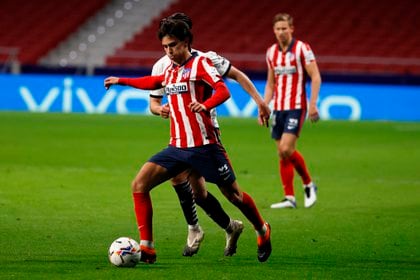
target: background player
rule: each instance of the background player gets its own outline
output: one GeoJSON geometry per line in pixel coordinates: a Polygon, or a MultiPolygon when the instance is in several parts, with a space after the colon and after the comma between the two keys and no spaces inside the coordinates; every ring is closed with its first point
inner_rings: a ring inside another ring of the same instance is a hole
{"type": "Polygon", "coordinates": [[[314,54],[308,44],[292,37],[294,29],[293,19],[289,14],[279,13],[273,18],[273,29],[277,42],[268,48],[266,56],[268,71],[264,98],[266,103],[274,102],[274,106],[272,122],[272,138],[276,140],[277,151],[280,157],[280,175],[284,190],[285,197],[283,201],[271,205],[271,208],[296,208],[296,203],[293,186],[294,168],[302,178],[304,189],[305,207],[311,207],[317,200],[316,194],[317,188],[313,182],[308,171],[303,157],[296,149],[297,140],[306,115],[307,105],[307,100],[305,88],[306,84],[306,73],[311,78],[311,95],[308,116],[311,121],[315,122],[319,120],[319,116],[316,104],[321,83],[320,75],[314,54]]]}

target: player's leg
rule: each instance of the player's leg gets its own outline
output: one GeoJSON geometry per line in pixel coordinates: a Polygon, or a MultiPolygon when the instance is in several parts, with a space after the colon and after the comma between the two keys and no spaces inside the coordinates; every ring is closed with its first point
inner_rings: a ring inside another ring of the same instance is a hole
{"type": "Polygon", "coordinates": [[[291,110],[286,113],[286,119],[284,129],[284,133],[281,141],[280,152],[280,157],[288,159],[300,176],[303,182],[305,203],[304,204],[306,208],[311,207],[316,201],[316,186],[312,181],[303,157],[296,149],[296,144],[306,116],[306,110],[291,110]]]}
{"type": "Polygon", "coordinates": [[[296,202],[293,183],[294,177],[294,168],[293,164],[290,159],[290,154],[295,150],[296,137],[294,134],[288,133],[283,133],[280,139],[276,140],[276,145],[278,154],[280,159],[279,165],[279,169],[280,177],[282,182],[285,198],[281,202],[277,203],[271,205],[271,208],[296,208],[296,202]]]}
{"type": "Polygon", "coordinates": [[[169,179],[170,175],[168,174],[167,169],[157,164],[151,162],[147,162],[142,167],[136,176],[132,183],[132,191],[134,203],[134,209],[140,237],[141,261],[149,263],[154,263],[156,260],[156,253],[154,248],[152,222],[153,210],[150,195],[151,189],[161,183],[169,179]]]}
{"type": "Polygon", "coordinates": [[[313,182],[310,175],[303,157],[299,152],[300,151],[295,150],[291,155],[289,159],[300,176],[302,178],[304,191],[304,204],[305,208],[308,208],[314,205],[317,199],[317,187],[313,182]]]}
{"type": "Polygon", "coordinates": [[[195,172],[192,172],[189,178],[194,191],[194,195],[197,203],[215,223],[225,230],[226,234],[226,244],[224,252],[224,256],[231,256],[235,254],[237,246],[237,242],[242,232],[244,227],[242,221],[236,220],[231,219],[227,213],[225,212],[220,203],[207,189],[205,185],[205,181],[203,177],[199,174],[195,172]]]}
{"type": "MultiPolygon", "coordinates": [[[[261,262],[267,260],[271,252],[270,231],[269,225],[264,221],[255,205],[254,200],[247,194],[242,192],[236,182],[236,178],[231,165],[227,154],[224,148],[219,144],[214,145],[207,145],[201,148],[199,152],[194,154],[194,158],[192,158],[192,165],[196,171],[203,175],[207,181],[217,184],[222,192],[234,205],[238,207],[241,211],[253,225],[257,232],[258,236],[258,258],[261,262]]],[[[194,194],[198,196],[199,190],[203,190],[202,186],[197,192],[193,186],[194,194]]],[[[199,205],[198,200],[196,200],[199,205]]]]}
{"type": "Polygon", "coordinates": [[[245,192],[241,191],[241,190],[236,180],[232,183],[223,183],[218,185],[222,192],[228,199],[232,203],[240,210],[251,223],[254,227],[257,233],[257,241],[258,249],[257,254],[259,262],[263,262],[267,260],[271,253],[271,242],[270,238],[271,234],[271,229],[269,224],[265,222],[259,212],[253,199],[250,195],[245,192]]]}
{"type": "Polygon", "coordinates": [[[171,183],[176,192],[186,221],[189,226],[194,227],[198,227],[198,218],[192,189],[188,177],[190,172],[191,171],[187,170],[170,179],[171,183]]]}
{"type": "Polygon", "coordinates": [[[294,194],[293,181],[294,173],[293,166],[289,160],[282,155],[282,148],[284,148],[284,133],[287,126],[287,113],[284,111],[274,111],[273,113],[272,122],[271,137],[275,140],[277,153],[279,157],[279,173],[281,180],[285,197],[282,201],[272,204],[270,208],[295,208],[295,199],[294,194]]]}
{"type": "Polygon", "coordinates": [[[204,232],[200,226],[198,222],[198,218],[196,210],[196,204],[194,200],[193,193],[189,180],[189,176],[190,170],[186,170],[171,179],[172,185],[177,193],[184,216],[188,225],[188,230],[187,243],[183,251],[183,256],[192,256],[198,252],[200,244],[204,238],[204,232]]]}

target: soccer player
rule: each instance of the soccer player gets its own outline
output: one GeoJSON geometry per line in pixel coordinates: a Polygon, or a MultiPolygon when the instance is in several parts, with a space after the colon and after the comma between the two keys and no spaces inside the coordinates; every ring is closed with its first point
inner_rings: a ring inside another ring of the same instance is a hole
{"type": "Polygon", "coordinates": [[[313,122],[319,121],[319,115],[316,105],[321,83],[320,75],[314,54],[308,44],[293,37],[293,19],[289,14],[279,13],[273,17],[273,29],[277,42],[268,48],[266,55],[266,59],[268,70],[264,99],[267,104],[273,101],[272,131],[271,136],[275,140],[280,160],[280,175],[284,190],[285,197],[283,201],[271,205],[271,208],[296,208],[296,203],[293,184],[295,168],[302,179],[304,191],[304,206],[308,208],[314,205],[317,199],[317,188],[313,182],[307,168],[303,157],[296,149],[297,142],[307,111],[307,100],[305,88],[306,84],[306,74],[311,78],[311,95],[309,103],[308,117],[313,122]]]}
{"type": "MultiPolygon", "coordinates": [[[[270,239],[271,231],[269,224],[263,220],[252,198],[240,189],[225,150],[221,146],[217,139],[209,111],[222,103],[231,96],[221,77],[208,58],[201,56],[192,55],[189,48],[192,37],[192,33],[186,24],[181,21],[165,20],[160,26],[158,34],[167,56],[171,59],[172,63],[165,71],[163,75],[138,78],[124,78],[110,77],[106,78],[104,83],[106,88],[114,84],[121,84],[143,89],[156,89],[164,87],[170,109],[170,142],[168,147],[153,156],[141,167],[132,184],[135,213],[140,236],[141,256],[141,261],[153,264],[156,260],[152,230],[152,219],[153,213],[152,204],[149,192],[156,186],[190,168],[196,170],[191,174],[200,174],[209,182],[215,183],[226,197],[238,208],[253,225],[257,233],[257,256],[259,261],[263,262],[267,260],[271,253],[271,243],[270,239]]],[[[201,185],[194,189],[194,193],[202,192],[201,185]]]]}
{"type": "MultiPolygon", "coordinates": [[[[206,190],[204,178],[196,178],[193,176],[189,176],[189,171],[185,171],[170,180],[179,198],[184,215],[188,225],[188,233],[187,242],[183,252],[183,256],[191,256],[197,253],[201,242],[204,236],[204,232],[199,225],[191,185],[203,184],[202,189],[206,190]]],[[[270,110],[249,78],[241,71],[232,65],[229,60],[220,56],[214,52],[208,52],[204,53],[197,50],[191,49],[191,41],[190,43],[190,50],[193,55],[205,56],[210,59],[220,75],[236,80],[253,99],[256,103],[258,107],[258,119],[260,124],[267,126],[270,115],[270,110]]],[[[226,245],[224,251],[224,256],[232,256],[236,251],[236,243],[243,229],[243,225],[241,221],[233,220],[226,214],[215,197],[208,190],[195,194],[195,200],[217,224],[226,231],[226,245]],[[211,210],[218,208],[219,215],[213,215],[211,210]],[[211,206],[212,204],[217,206],[211,206]]],[[[151,91],[150,96],[150,109],[153,114],[162,116],[164,118],[169,118],[169,107],[162,104],[162,99],[164,95],[163,89],[151,91]]],[[[171,60],[165,55],[154,64],[152,71],[152,75],[160,75],[164,73],[165,69],[171,65],[171,60]]],[[[192,21],[190,17],[183,13],[174,13],[166,19],[180,20],[186,23],[190,30],[192,29],[192,21]]],[[[216,116],[216,111],[214,108],[211,113],[213,124],[218,131],[219,127],[216,116]]]]}

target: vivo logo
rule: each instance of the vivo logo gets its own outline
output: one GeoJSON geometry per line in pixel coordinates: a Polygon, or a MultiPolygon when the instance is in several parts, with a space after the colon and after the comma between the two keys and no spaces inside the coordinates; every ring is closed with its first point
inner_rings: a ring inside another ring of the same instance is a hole
{"type": "MultiPolygon", "coordinates": [[[[0,74],[0,110],[13,111],[52,112],[81,112],[90,113],[145,114],[149,115],[149,92],[126,87],[113,87],[107,91],[103,88],[103,77],[95,76],[86,77],[72,76],[68,77],[56,75],[8,75],[0,74]]],[[[318,106],[321,119],[362,120],[386,120],[409,121],[420,121],[420,111],[417,107],[420,103],[419,86],[376,85],[362,84],[331,83],[325,82],[322,86],[318,106]]],[[[227,80],[227,85],[231,92],[231,98],[217,108],[218,116],[250,117],[255,118],[257,114],[257,107],[255,103],[237,83],[227,80]]],[[[254,80],[257,89],[262,93],[265,87],[265,81],[254,80]]],[[[175,90],[183,90],[182,87],[175,90]]]]}
{"type": "Polygon", "coordinates": [[[80,109],[75,110],[74,106],[77,101],[83,112],[90,113],[105,113],[110,111],[114,111],[114,108],[111,108],[111,104],[115,102],[115,112],[122,114],[126,114],[131,113],[127,104],[130,101],[142,101],[143,104],[147,103],[147,106],[141,106],[143,110],[139,111],[137,106],[135,113],[150,114],[148,108],[149,92],[129,88],[118,93],[113,88],[104,93],[101,99],[95,105],[85,88],[77,87],[73,87],[73,78],[65,78],[63,81],[63,87],[54,87],[50,88],[41,101],[37,103],[31,91],[27,86],[19,86],[19,93],[30,112],[46,112],[51,111],[53,104],[61,101],[61,111],[67,113],[80,111],[80,109]]]}
{"type": "MultiPolygon", "coordinates": [[[[25,110],[33,112],[62,112],[67,113],[78,112],[102,114],[106,113],[150,115],[149,106],[149,92],[128,87],[118,86],[105,91],[102,77],[63,77],[47,75],[43,76],[20,76],[0,75],[0,82],[3,86],[0,90],[0,110],[25,110]]],[[[321,119],[327,120],[332,119],[346,119],[350,120],[373,119],[390,119],[394,118],[419,120],[419,112],[415,106],[418,102],[418,88],[399,88],[398,94],[406,90],[403,100],[410,100],[402,109],[384,110],[395,103],[393,98],[395,94],[391,92],[384,96],[386,90],[390,91],[393,89],[372,86],[364,88],[356,87],[356,91],[347,85],[340,86],[327,84],[322,88],[318,105],[321,119]],[[404,116],[408,112],[412,112],[411,116],[404,116]],[[392,116],[384,115],[394,113],[392,116]],[[369,95],[365,94],[368,90],[369,95]]],[[[237,84],[228,81],[227,84],[232,94],[231,98],[217,108],[218,116],[249,117],[257,117],[257,104],[237,84]]],[[[170,91],[175,92],[184,91],[187,85],[178,82],[170,91]]],[[[257,88],[263,91],[266,81],[256,81],[257,88]]]]}
{"type": "Polygon", "coordinates": [[[321,100],[319,107],[319,113],[321,118],[325,120],[329,120],[333,119],[330,114],[330,110],[335,107],[345,107],[349,109],[349,114],[348,119],[355,121],[361,119],[362,111],[361,105],[357,99],[351,96],[346,96],[330,95],[321,100]]]}

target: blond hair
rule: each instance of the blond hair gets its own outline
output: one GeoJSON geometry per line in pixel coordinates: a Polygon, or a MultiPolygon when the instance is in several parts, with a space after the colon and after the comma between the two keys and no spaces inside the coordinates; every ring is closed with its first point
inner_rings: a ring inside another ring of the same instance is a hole
{"type": "Polygon", "coordinates": [[[287,21],[289,25],[289,26],[293,26],[293,19],[289,14],[285,13],[279,13],[275,15],[273,19],[273,26],[276,22],[281,21],[287,21]]]}

